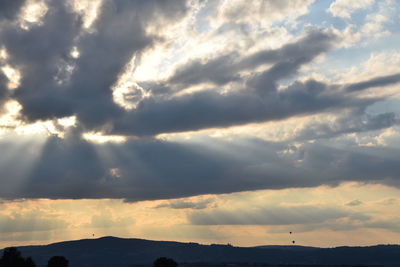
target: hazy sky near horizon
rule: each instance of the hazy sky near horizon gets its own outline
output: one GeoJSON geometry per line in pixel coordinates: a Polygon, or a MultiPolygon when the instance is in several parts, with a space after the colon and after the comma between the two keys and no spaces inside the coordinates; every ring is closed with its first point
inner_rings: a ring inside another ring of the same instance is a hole
{"type": "Polygon", "coordinates": [[[3,0],[0,6],[0,246],[42,243],[106,235],[210,243],[231,243],[235,245],[290,244],[293,239],[300,245],[326,246],[398,243],[400,236],[400,133],[400,3],[395,0],[281,0],[146,0],[3,0]]]}

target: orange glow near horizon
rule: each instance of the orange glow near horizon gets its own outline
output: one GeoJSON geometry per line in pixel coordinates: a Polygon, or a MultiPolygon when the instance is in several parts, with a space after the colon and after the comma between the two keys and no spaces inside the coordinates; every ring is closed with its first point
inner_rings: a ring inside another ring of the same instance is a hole
{"type": "Polygon", "coordinates": [[[2,202],[0,215],[2,223],[0,227],[1,234],[0,247],[17,246],[32,244],[45,244],[61,241],[112,236],[127,238],[139,238],[155,240],[166,240],[186,242],[196,242],[204,244],[219,243],[224,244],[229,243],[236,246],[287,245],[294,239],[298,245],[325,247],[344,246],[363,246],[379,244],[396,244],[400,237],[400,230],[395,224],[397,219],[393,216],[393,209],[400,203],[399,190],[390,187],[377,185],[364,185],[356,183],[347,183],[337,187],[325,187],[276,190],[265,190],[218,195],[197,196],[183,199],[148,201],[129,203],[120,200],[106,199],[92,200],[88,199],[78,200],[53,200],[45,199],[2,202]],[[326,209],[334,206],[353,214],[349,218],[329,219],[322,222],[287,225],[194,225],[189,219],[191,214],[211,212],[217,210],[225,212],[237,212],[236,216],[243,216],[240,211],[247,211],[261,207],[266,209],[294,207],[301,205],[326,209]],[[207,203],[199,208],[178,208],[180,203],[207,203]],[[20,222],[12,225],[13,220],[20,222]],[[289,236],[289,230],[294,233],[289,236]]]}

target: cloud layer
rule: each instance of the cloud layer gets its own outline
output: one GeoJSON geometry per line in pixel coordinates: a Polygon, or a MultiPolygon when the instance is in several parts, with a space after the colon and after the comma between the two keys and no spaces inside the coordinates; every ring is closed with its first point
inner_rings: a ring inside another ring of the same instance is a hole
{"type": "MultiPolygon", "coordinates": [[[[261,140],[236,140],[235,143],[215,140],[206,140],[207,146],[176,143],[151,140],[129,141],[122,144],[99,144],[95,145],[83,140],[53,138],[47,140],[33,166],[30,160],[31,155],[26,153],[27,148],[23,148],[11,155],[8,161],[2,163],[3,173],[8,174],[4,178],[0,193],[5,198],[40,198],[45,197],[54,199],[63,198],[122,198],[133,201],[175,198],[212,193],[216,194],[259,189],[275,189],[297,187],[312,187],[322,185],[330,185],[334,186],[346,181],[355,181],[369,183],[381,183],[399,187],[398,175],[400,163],[390,148],[376,150],[370,147],[351,146],[336,148],[319,142],[307,144],[297,147],[266,142],[261,140]],[[18,159],[19,165],[8,164],[18,159]],[[23,173],[24,168],[30,168],[29,173],[23,173]]],[[[2,143],[2,151],[6,151],[12,144],[2,143]]]]}
{"type": "MultiPolygon", "coordinates": [[[[1,175],[0,198],[14,199],[19,198],[120,198],[133,201],[175,198],[214,193],[218,194],[251,190],[336,185],[348,181],[384,184],[399,187],[399,170],[398,147],[390,147],[384,142],[397,138],[388,131],[395,131],[399,124],[399,112],[383,107],[371,113],[371,106],[399,98],[400,69],[394,67],[389,71],[382,70],[348,78],[335,72],[335,57],[347,63],[346,55],[365,48],[354,39],[351,45],[348,40],[350,25],[343,29],[335,24],[326,27],[327,21],[312,24],[303,22],[314,1],[255,1],[247,10],[259,10],[261,14],[237,13],[246,2],[166,0],[136,1],[102,0],[98,9],[78,13],[75,1],[42,1],[35,18],[25,17],[23,10],[35,5],[29,1],[5,1],[0,4],[0,84],[1,128],[8,133],[0,141],[0,147],[6,156],[0,159],[1,175]],[[256,125],[264,131],[282,131],[280,140],[270,141],[253,131],[241,136],[232,135],[231,127],[246,127],[250,124],[256,125]],[[150,61],[152,54],[154,61],[162,57],[157,70],[163,69],[163,75],[148,73],[151,79],[137,79],[136,70],[150,61]],[[14,133],[39,125],[51,135],[28,143],[14,133]],[[84,138],[88,134],[122,138],[125,142],[97,144],[84,138]],[[291,134],[269,125],[285,125],[288,120],[297,121],[296,129],[291,134]],[[4,105],[12,101],[19,107],[11,117],[4,105]],[[95,12],[93,24],[85,25],[85,16],[91,11],[95,12]],[[222,48],[214,41],[223,38],[228,43],[222,48]],[[283,34],[276,40],[268,34],[275,31],[283,34]],[[73,122],[67,127],[60,120],[70,118],[73,122]],[[239,33],[236,41],[228,40],[232,33],[239,33]],[[122,92],[122,101],[117,101],[116,94],[122,92]],[[15,88],[9,86],[13,77],[15,88]],[[268,20],[261,19],[268,13],[268,20]]],[[[364,10],[375,2],[365,1],[357,5],[345,5],[343,1],[332,2],[328,11],[337,19],[350,17],[357,10],[364,10]]],[[[207,207],[207,203],[171,202],[168,207],[176,209],[207,207]]]]}

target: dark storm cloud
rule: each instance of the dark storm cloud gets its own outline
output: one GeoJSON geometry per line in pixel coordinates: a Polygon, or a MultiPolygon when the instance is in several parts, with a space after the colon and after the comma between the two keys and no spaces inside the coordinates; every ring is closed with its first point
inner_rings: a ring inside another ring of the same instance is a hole
{"type": "Polygon", "coordinates": [[[14,96],[23,106],[22,112],[25,119],[29,121],[42,120],[77,115],[80,122],[87,128],[101,127],[124,111],[112,101],[112,87],[123,67],[127,64],[134,53],[150,47],[158,37],[146,34],[145,27],[151,23],[167,24],[182,17],[186,11],[186,4],[184,0],[153,1],[105,1],[100,11],[100,15],[90,33],[83,29],[82,17],[71,10],[67,2],[63,1],[48,1],[48,10],[40,25],[32,25],[31,30],[21,30],[17,24],[7,24],[0,32],[2,42],[10,56],[9,64],[20,70],[22,74],[21,86],[16,91],[14,96]],[[75,45],[80,53],[79,59],[75,59],[69,54],[75,45]]]}
{"type": "Polygon", "coordinates": [[[7,98],[8,94],[9,95],[8,91],[7,86],[8,79],[7,78],[3,73],[4,72],[0,72],[0,112],[1,112],[3,104],[7,98]]]}
{"type": "Polygon", "coordinates": [[[25,2],[25,0],[3,0],[1,1],[0,2],[0,22],[1,24],[1,19],[14,19],[14,18],[18,13],[20,9],[25,2]]]}
{"type": "Polygon", "coordinates": [[[335,120],[327,122],[310,123],[305,126],[304,129],[296,133],[292,139],[299,141],[309,140],[313,139],[330,138],[336,137],[344,134],[364,132],[383,129],[399,124],[400,120],[395,113],[391,112],[374,115],[367,114],[363,111],[358,110],[342,116],[341,116],[335,120]]]}
{"type": "MultiPolygon", "coordinates": [[[[178,21],[186,14],[187,4],[184,0],[115,1],[105,0],[99,12],[99,16],[91,29],[84,29],[82,15],[76,14],[64,0],[46,1],[48,9],[40,24],[32,24],[29,30],[20,29],[18,23],[0,22],[0,46],[4,46],[9,56],[6,63],[22,73],[21,84],[15,91],[6,89],[7,78],[0,73],[0,102],[13,98],[22,105],[22,117],[27,122],[31,122],[76,115],[79,132],[94,130],[123,135],[150,136],[162,133],[186,131],[284,119],[301,115],[316,114],[323,112],[339,112],[343,109],[362,110],[383,98],[360,98],[354,92],[378,86],[385,86],[400,82],[397,75],[389,75],[350,85],[333,85],[313,80],[291,82],[287,85],[278,83],[293,79],[302,67],[330,50],[340,41],[330,33],[316,29],[306,32],[303,37],[278,49],[262,51],[243,58],[239,53],[227,54],[206,61],[192,61],[181,67],[166,81],[148,81],[149,90],[154,94],[140,101],[135,109],[127,111],[113,102],[112,87],[122,70],[136,52],[138,56],[164,39],[145,30],[148,25],[157,26],[161,33],[164,26],[178,21]],[[176,92],[206,82],[220,87],[210,90],[176,96],[176,92]],[[224,91],[222,86],[234,80],[236,90],[224,91]],[[75,46],[81,55],[76,59],[69,54],[75,46]],[[263,65],[270,68],[257,72],[256,68],[263,65]]],[[[200,144],[170,142],[144,138],[131,139],[122,144],[95,144],[82,140],[78,134],[66,133],[65,140],[50,136],[43,145],[37,140],[33,142],[20,142],[17,136],[13,142],[0,140],[1,198],[9,199],[24,198],[123,198],[130,201],[177,198],[205,194],[238,192],[248,190],[335,185],[347,181],[371,182],[399,186],[400,161],[396,149],[359,148],[355,145],[344,148],[335,148],[316,142],[291,148],[292,153],[285,153],[291,145],[283,143],[269,143],[257,139],[228,142],[211,139],[200,140],[200,144]]],[[[351,118],[339,119],[333,128],[315,124],[313,133],[303,133],[299,136],[331,137],[340,134],[388,127],[399,121],[392,113],[370,116],[353,113],[351,118]]],[[[202,208],[199,203],[171,203],[170,208],[202,208]]],[[[7,15],[12,20],[18,9],[11,4],[7,15]]]]}
{"type": "MultiPolygon", "coordinates": [[[[269,93],[276,91],[277,81],[278,81],[284,78],[288,78],[297,73],[301,66],[312,61],[317,56],[331,49],[337,41],[337,37],[335,35],[317,31],[311,31],[307,36],[296,43],[283,48],[282,50],[277,52],[280,58],[281,59],[269,69],[259,74],[252,78],[247,82],[248,86],[252,87],[261,95],[269,97],[269,93]]],[[[268,57],[265,53],[264,56],[258,54],[259,58],[268,57]]],[[[252,60],[257,62],[256,57],[252,60]]]]}
{"type": "Polygon", "coordinates": [[[239,80],[238,70],[235,66],[235,60],[239,55],[231,53],[227,55],[221,56],[210,60],[206,62],[202,62],[199,60],[194,60],[187,63],[177,69],[168,82],[172,84],[180,84],[184,86],[184,89],[187,86],[192,86],[197,84],[206,82],[210,82],[214,83],[218,85],[223,85],[227,83],[232,81],[239,80]]]}
{"type": "Polygon", "coordinates": [[[42,149],[40,156],[30,171],[24,184],[20,186],[19,190],[30,197],[38,197],[42,192],[46,192],[47,197],[52,198],[77,198],[94,197],[97,191],[101,189],[101,179],[106,176],[106,171],[94,149],[90,144],[77,138],[71,138],[64,140],[54,137],[47,140],[42,149]]]}
{"type": "Polygon", "coordinates": [[[386,148],[360,147],[357,145],[349,145],[345,148],[333,148],[334,144],[330,146],[310,143],[302,146],[295,154],[301,162],[301,167],[313,172],[313,176],[323,180],[323,183],[330,184],[334,186],[349,178],[354,181],[369,183],[381,183],[398,187],[400,186],[400,182],[398,178],[398,173],[400,173],[400,169],[396,164],[400,164],[394,155],[398,153],[397,149],[386,148]]]}
{"type": "MultiPolygon", "coordinates": [[[[22,75],[21,86],[15,91],[13,96],[23,107],[22,112],[23,118],[30,122],[76,115],[79,123],[84,130],[106,130],[110,133],[132,135],[155,135],[161,133],[195,130],[213,127],[224,127],[249,123],[283,119],[298,115],[311,114],[342,108],[355,107],[372,103],[374,99],[364,100],[342,94],[331,85],[315,81],[295,82],[281,90],[277,90],[278,82],[291,77],[298,72],[300,67],[310,62],[318,56],[328,51],[338,43],[338,38],[331,33],[316,29],[308,30],[303,37],[278,49],[261,51],[245,57],[235,53],[221,56],[204,62],[192,61],[181,67],[165,82],[155,81],[147,84],[155,95],[141,100],[135,110],[127,111],[113,102],[112,87],[121,72],[134,53],[139,53],[159,42],[160,38],[146,33],[146,26],[152,23],[163,25],[179,20],[185,13],[187,9],[185,0],[153,1],[110,1],[104,2],[99,15],[90,34],[83,29],[81,16],[72,11],[64,1],[49,1],[48,10],[40,25],[32,25],[30,30],[19,30],[17,24],[9,24],[0,31],[2,42],[10,55],[9,63],[21,71],[22,75]],[[170,95],[177,90],[184,89],[203,82],[210,82],[219,86],[235,80],[242,86],[241,90],[224,93],[217,89],[178,96],[170,95]],[[270,68],[261,72],[253,72],[248,76],[241,76],[239,71],[250,70],[264,64],[271,64],[270,68]],[[76,59],[69,55],[73,47],[77,47],[81,55],[76,59]]],[[[385,83],[397,81],[393,79],[385,83]]]]}
{"type": "Polygon", "coordinates": [[[139,83],[141,86],[151,91],[154,95],[160,96],[165,96],[198,84],[205,83],[212,83],[218,86],[222,86],[231,82],[245,82],[247,78],[240,75],[240,71],[251,71],[262,65],[270,64],[274,65],[269,71],[256,75],[250,79],[249,84],[258,87],[260,91],[267,87],[275,88],[275,82],[282,78],[294,74],[301,65],[310,61],[320,54],[329,50],[337,41],[337,37],[332,34],[323,32],[316,30],[312,30],[295,42],[284,45],[281,48],[272,50],[265,50],[243,57],[237,52],[233,52],[225,54],[209,59],[197,59],[191,60],[177,67],[172,75],[165,82],[148,81],[139,83]],[[262,83],[268,80],[268,83],[262,83]]]}
{"type": "MultiPolygon", "coordinates": [[[[268,51],[263,51],[240,60],[235,60],[236,54],[225,55],[204,63],[197,61],[190,62],[178,69],[165,86],[158,84],[147,84],[150,88],[154,86],[154,96],[145,99],[140,102],[137,108],[125,114],[122,118],[115,121],[113,132],[118,134],[137,135],[153,135],[161,133],[187,131],[215,127],[225,127],[249,123],[284,119],[294,116],[308,114],[314,114],[335,109],[348,108],[360,110],[382,98],[375,98],[363,99],[347,95],[341,91],[339,85],[331,85],[313,80],[302,82],[296,81],[281,90],[277,90],[277,82],[296,73],[301,66],[311,61],[320,54],[330,49],[337,40],[336,36],[327,33],[316,31],[312,31],[296,42],[284,46],[280,49],[268,51]],[[176,90],[173,84],[193,85],[204,82],[212,82],[219,85],[238,79],[245,82],[243,90],[221,93],[217,89],[194,93],[176,97],[168,97],[168,92],[176,90]],[[266,63],[274,63],[272,67],[260,73],[255,73],[246,78],[238,76],[238,71],[266,63]]],[[[353,129],[349,122],[336,129],[337,134],[343,133],[378,129],[391,126],[395,123],[394,115],[389,113],[373,117],[368,117],[366,122],[359,123],[358,127],[353,129]]],[[[377,83],[373,80],[362,82],[364,90],[377,83]]],[[[397,83],[397,79],[385,79],[388,77],[381,77],[389,84],[397,83]]],[[[324,135],[334,134],[328,132],[324,135]]],[[[343,125],[344,121],[338,123],[343,125]]]]}
{"type": "Polygon", "coordinates": [[[188,218],[191,223],[195,225],[287,225],[302,224],[321,223],[329,220],[342,218],[350,216],[350,212],[335,208],[323,208],[315,206],[299,206],[287,207],[281,206],[279,207],[271,207],[247,209],[225,210],[218,209],[216,210],[196,212],[189,214],[188,218]]]}
{"type": "Polygon", "coordinates": [[[137,135],[152,135],[160,133],[187,131],[215,127],[225,127],[250,123],[285,119],[294,116],[317,113],[347,107],[365,106],[374,102],[379,99],[364,99],[350,98],[344,95],[332,93],[328,85],[312,80],[304,82],[295,82],[284,90],[279,91],[272,89],[267,98],[247,92],[236,92],[224,94],[213,91],[204,91],[168,99],[160,98],[146,98],[133,110],[120,120],[115,121],[113,132],[118,134],[137,135]]]}
{"type": "Polygon", "coordinates": [[[135,16],[140,16],[142,20],[140,21],[144,24],[154,23],[154,20],[162,19],[164,23],[165,22],[174,20],[184,15],[188,8],[186,0],[149,0],[147,1],[137,0],[117,1],[109,0],[105,1],[110,2],[116,7],[117,12],[122,12],[127,8],[131,14],[135,16]]]}
{"type": "Polygon", "coordinates": [[[0,30],[1,44],[6,48],[9,56],[8,63],[12,66],[20,70],[22,74],[21,85],[15,92],[15,98],[20,102],[23,107],[23,114],[28,120],[45,119],[70,115],[74,113],[66,98],[63,97],[63,88],[57,85],[56,77],[59,72],[64,70],[60,69],[61,63],[70,61],[69,53],[74,41],[74,37],[79,33],[81,25],[80,17],[70,10],[63,1],[49,1],[48,6],[48,10],[41,25],[32,25],[31,30],[23,30],[18,28],[19,24],[10,24],[0,30]]]}
{"type": "MultiPolygon", "coordinates": [[[[288,67],[290,70],[282,71],[282,75],[291,73],[292,67],[285,63],[278,63],[270,69],[251,78],[247,83],[249,87],[254,87],[258,93],[254,94],[251,90],[236,91],[229,93],[220,93],[215,90],[204,91],[171,98],[159,97],[153,97],[147,98],[140,102],[137,108],[125,114],[122,118],[115,121],[114,133],[132,135],[153,135],[158,133],[188,131],[214,127],[225,127],[255,122],[278,120],[305,114],[314,114],[337,109],[349,108],[354,110],[351,116],[340,118],[333,127],[327,124],[316,124],[310,126],[315,129],[310,136],[311,128],[299,133],[298,139],[311,136],[327,138],[346,133],[367,131],[385,128],[398,124],[399,120],[394,113],[385,113],[377,115],[360,114],[360,110],[364,110],[368,106],[385,98],[383,97],[358,98],[343,93],[338,85],[331,85],[313,80],[302,82],[297,81],[281,90],[276,90],[275,79],[282,78],[279,70],[288,67]]],[[[362,82],[363,86],[359,90],[375,87],[374,79],[366,81],[362,82]]],[[[396,79],[385,79],[390,76],[381,77],[387,81],[386,85],[399,83],[396,79]]],[[[352,88],[351,84],[346,88],[352,88]]]]}
{"type": "Polygon", "coordinates": [[[400,82],[400,74],[392,74],[394,75],[389,75],[373,78],[367,81],[360,82],[348,85],[348,86],[344,88],[348,91],[358,91],[375,87],[382,87],[400,82]]]}
{"type": "Polygon", "coordinates": [[[146,48],[152,45],[157,38],[157,36],[146,35],[145,28],[147,24],[154,23],[159,20],[166,24],[179,19],[185,14],[186,8],[186,1],[182,0],[171,0],[165,1],[153,0],[151,1],[118,1],[110,3],[116,5],[116,11],[107,5],[103,9],[103,14],[98,22],[96,26],[97,34],[84,39],[77,45],[82,51],[82,55],[76,63],[78,69],[72,77],[73,82],[69,87],[72,93],[67,96],[77,101],[79,106],[76,110],[78,114],[78,118],[83,125],[90,129],[94,127],[101,126],[114,118],[120,116],[123,111],[113,101],[111,87],[116,81],[123,68],[129,61],[135,52],[141,51],[146,48]]]}
{"type": "Polygon", "coordinates": [[[223,56],[204,65],[194,62],[191,67],[180,70],[170,79],[171,83],[179,83],[189,86],[207,80],[220,84],[239,77],[237,71],[254,67],[265,63],[276,62],[269,70],[253,75],[247,82],[247,86],[253,88],[256,94],[250,89],[224,95],[212,91],[171,98],[151,98],[143,100],[137,109],[127,113],[113,102],[111,88],[122,69],[135,51],[139,51],[152,44],[154,38],[145,34],[143,24],[151,18],[151,14],[158,14],[163,10],[167,18],[174,9],[177,14],[184,14],[184,9],[167,8],[166,5],[185,7],[180,1],[171,1],[160,3],[153,1],[146,3],[131,1],[117,4],[107,1],[104,5],[102,13],[95,26],[96,32],[75,40],[78,33],[82,31],[81,18],[60,3],[50,5],[42,26],[34,28],[30,31],[17,31],[10,29],[3,32],[6,46],[12,56],[12,61],[23,73],[22,85],[16,92],[16,99],[22,104],[24,117],[31,121],[63,117],[76,114],[81,125],[87,130],[100,129],[106,125],[115,123],[113,132],[131,135],[150,135],[159,133],[201,129],[211,127],[221,127],[260,121],[273,120],[328,109],[343,102],[336,96],[323,96],[304,87],[311,85],[310,89],[326,85],[309,82],[305,84],[296,83],[282,93],[276,91],[276,82],[297,72],[298,68],[329,49],[335,42],[336,36],[314,30],[296,42],[272,51],[264,51],[239,61],[233,69],[229,66],[233,56],[223,56]],[[62,64],[75,66],[74,70],[65,81],[54,79],[62,71],[62,64]],[[78,46],[81,56],[75,61],[68,55],[73,46],[78,46]],[[41,41],[49,35],[52,39],[51,45],[41,41]],[[139,5],[143,12],[136,14],[134,5],[139,5]],[[295,93],[294,87],[300,87],[300,91],[295,93]]]}
{"type": "Polygon", "coordinates": [[[252,70],[262,65],[269,64],[274,64],[272,68],[253,78],[260,81],[252,81],[252,83],[258,84],[262,87],[270,87],[277,81],[282,78],[287,77],[295,73],[301,65],[309,62],[322,53],[327,51],[332,48],[337,40],[335,35],[316,30],[312,30],[295,42],[287,44],[278,49],[272,50],[264,50],[242,58],[238,53],[232,53],[207,60],[192,60],[177,68],[174,73],[167,82],[172,85],[177,84],[185,86],[192,86],[200,83],[211,82],[217,85],[223,85],[230,82],[240,80],[239,71],[252,70]],[[267,84],[262,81],[268,80],[267,84]]]}
{"type": "MultiPolygon", "coordinates": [[[[78,141],[74,138],[60,139],[54,137],[49,139],[41,149],[29,149],[22,147],[19,151],[12,150],[8,153],[7,146],[15,149],[15,145],[1,143],[2,151],[9,154],[7,160],[3,157],[0,162],[3,175],[0,196],[5,199],[28,198],[123,198],[129,201],[178,198],[206,194],[228,193],[248,190],[305,187],[324,185],[334,186],[346,181],[356,181],[368,183],[379,183],[400,187],[398,176],[400,163],[397,152],[383,148],[377,152],[374,148],[366,147],[361,149],[354,146],[338,149],[316,143],[304,145],[287,154],[287,145],[270,143],[256,139],[250,140],[236,140],[235,143],[210,139],[204,140],[207,146],[202,144],[180,143],[152,140],[143,140],[129,141],[123,144],[91,144],[84,141],[78,141]]],[[[175,208],[188,207],[187,203],[176,203],[175,208]]],[[[193,209],[198,205],[190,205],[193,209]]]]}

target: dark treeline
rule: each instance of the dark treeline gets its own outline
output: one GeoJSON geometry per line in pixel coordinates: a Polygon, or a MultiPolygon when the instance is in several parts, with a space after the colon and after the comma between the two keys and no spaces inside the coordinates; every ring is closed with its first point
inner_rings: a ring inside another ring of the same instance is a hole
{"type": "MultiPolygon", "coordinates": [[[[0,259],[0,267],[36,267],[35,263],[31,257],[26,258],[22,256],[20,251],[14,247],[11,247],[4,249],[2,257],[0,259]]],[[[49,260],[45,267],[69,267],[69,261],[63,256],[52,256],[49,260]]],[[[153,267],[178,267],[178,263],[173,259],[164,257],[160,257],[153,262],[153,267]]]]}
{"type": "MultiPolygon", "coordinates": [[[[23,257],[16,247],[11,247],[4,249],[2,257],[0,259],[0,267],[36,267],[36,265],[31,257],[26,257],[28,258],[23,257]]],[[[49,260],[45,267],[69,267],[69,261],[63,256],[52,256],[49,260]]],[[[178,263],[173,259],[164,257],[160,257],[153,262],[153,267],[178,267],[178,263]]]]}
{"type": "Polygon", "coordinates": [[[330,265],[308,264],[276,264],[254,263],[208,263],[200,262],[198,263],[185,263],[178,265],[181,267],[386,267],[383,265],[330,265]]]}
{"type": "Polygon", "coordinates": [[[277,264],[255,263],[217,263],[199,262],[194,263],[182,263],[175,265],[157,265],[135,264],[129,267],[152,267],[150,266],[159,267],[168,267],[172,266],[187,267],[386,267],[383,265],[366,265],[362,264],[350,265],[334,265],[328,264],[330,265],[320,264],[277,264]]]}
{"type": "Polygon", "coordinates": [[[31,256],[38,267],[44,267],[53,255],[63,255],[68,259],[70,267],[106,267],[153,266],[155,259],[164,256],[175,260],[182,267],[199,266],[226,266],[225,263],[231,263],[227,266],[286,266],[330,266],[375,266],[400,267],[400,245],[380,245],[368,247],[349,247],[321,248],[297,246],[272,246],[250,247],[238,247],[226,245],[205,245],[194,243],[184,243],[168,241],[155,241],[131,238],[127,239],[111,237],[103,237],[98,239],[88,239],[62,242],[41,246],[27,246],[18,248],[24,256],[31,256]]]}
{"type": "Polygon", "coordinates": [[[14,247],[10,247],[5,249],[1,258],[0,259],[0,267],[36,267],[35,263],[34,262],[30,257],[26,258],[22,257],[21,253],[15,248],[14,247]]]}
{"type": "MultiPolygon", "coordinates": [[[[18,249],[14,247],[12,247],[4,249],[2,257],[0,259],[0,267],[35,267],[37,266],[31,257],[23,257],[18,249]]],[[[61,256],[54,256],[49,259],[49,260],[45,267],[69,267],[68,261],[65,257],[61,256]]]]}
{"type": "MultiPolygon", "coordinates": [[[[130,267],[143,267],[148,266],[161,267],[179,267],[177,266],[186,267],[384,267],[384,265],[331,265],[309,264],[306,265],[302,264],[276,264],[254,263],[210,263],[206,262],[188,263],[184,263],[178,264],[174,259],[165,257],[160,257],[155,260],[152,264],[144,265],[130,265],[130,267]]],[[[2,257],[0,259],[0,267],[35,267],[37,266],[31,257],[23,257],[18,249],[13,247],[8,248],[4,249],[2,257]]],[[[48,261],[45,267],[69,267],[69,261],[63,256],[52,256],[48,261]]]]}

